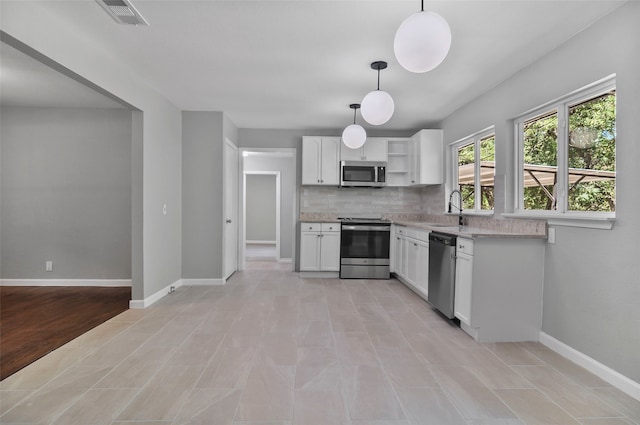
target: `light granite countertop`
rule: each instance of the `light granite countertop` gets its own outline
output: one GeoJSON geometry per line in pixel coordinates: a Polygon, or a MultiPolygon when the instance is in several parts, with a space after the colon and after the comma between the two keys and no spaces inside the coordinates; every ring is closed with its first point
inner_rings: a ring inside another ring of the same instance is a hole
{"type": "MultiPolygon", "coordinates": [[[[421,229],[457,235],[461,237],[476,238],[486,237],[501,238],[526,238],[547,239],[547,226],[544,220],[497,219],[483,217],[465,216],[468,225],[462,226],[457,225],[458,216],[454,215],[399,214],[385,214],[381,216],[394,224],[421,229]]],[[[339,222],[338,214],[328,213],[302,213],[298,220],[302,222],[339,222]]]]}
{"type": "Polygon", "coordinates": [[[397,220],[392,223],[399,225],[444,233],[449,234],[453,234],[457,236],[471,238],[485,237],[504,238],[546,238],[546,234],[532,233],[524,231],[513,231],[475,227],[469,226],[463,226],[417,221],[409,221],[397,220]]]}

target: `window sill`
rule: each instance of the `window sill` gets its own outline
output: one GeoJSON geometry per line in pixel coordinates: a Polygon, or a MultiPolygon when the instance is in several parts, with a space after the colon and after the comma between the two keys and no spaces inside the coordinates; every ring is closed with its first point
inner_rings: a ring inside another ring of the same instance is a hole
{"type": "Polygon", "coordinates": [[[604,215],[602,216],[587,216],[576,214],[550,214],[530,212],[520,212],[518,213],[503,213],[500,215],[507,218],[534,219],[541,219],[546,220],[549,226],[557,226],[574,227],[594,229],[611,230],[613,227],[615,220],[615,216],[604,215]]]}

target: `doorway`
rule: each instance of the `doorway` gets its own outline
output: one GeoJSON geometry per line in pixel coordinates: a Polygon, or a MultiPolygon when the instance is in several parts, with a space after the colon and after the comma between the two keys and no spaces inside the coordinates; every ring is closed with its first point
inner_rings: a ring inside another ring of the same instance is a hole
{"type": "Polygon", "coordinates": [[[239,244],[239,265],[242,270],[249,268],[254,269],[258,268],[288,270],[292,269],[292,260],[295,249],[295,233],[297,204],[296,149],[278,148],[241,148],[241,175],[243,181],[240,196],[240,208],[241,216],[239,244]]]}
{"type": "Polygon", "coordinates": [[[243,177],[245,200],[244,205],[245,243],[245,261],[263,261],[278,262],[280,258],[280,235],[281,175],[280,171],[245,171],[243,177]]]}

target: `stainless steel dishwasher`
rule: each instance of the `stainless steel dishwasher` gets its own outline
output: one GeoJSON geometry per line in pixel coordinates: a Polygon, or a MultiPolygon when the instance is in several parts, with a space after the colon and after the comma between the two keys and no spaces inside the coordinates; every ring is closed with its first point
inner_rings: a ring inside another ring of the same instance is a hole
{"type": "Polygon", "coordinates": [[[429,235],[429,262],[428,285],[428,302],[448,318],[454,318],[454,298],[455,276],[456,252],[456,236],[432,231],[429,235]]]}

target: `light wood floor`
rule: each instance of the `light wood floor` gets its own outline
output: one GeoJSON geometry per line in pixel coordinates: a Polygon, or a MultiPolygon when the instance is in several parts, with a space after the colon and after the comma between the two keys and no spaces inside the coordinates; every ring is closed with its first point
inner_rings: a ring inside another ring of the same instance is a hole
{"type": "Polygon", "coordinates": [[[2,381],[2,423],[144,425],[214,424],[219,425],[530,425],[537,424],[582,425],[640,424],[640,403],[536,342],[483,344],[476,342],[396,280],[303,279],[289,270],[247,270],[234,274],[224,287],[182,287],[145,310],[128,310],[2,381]]]}

